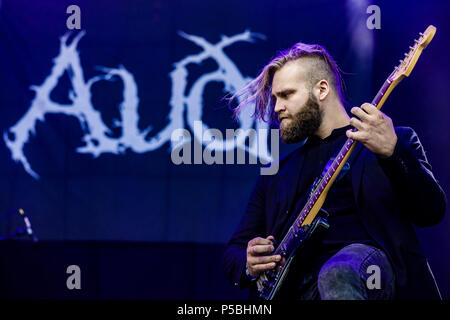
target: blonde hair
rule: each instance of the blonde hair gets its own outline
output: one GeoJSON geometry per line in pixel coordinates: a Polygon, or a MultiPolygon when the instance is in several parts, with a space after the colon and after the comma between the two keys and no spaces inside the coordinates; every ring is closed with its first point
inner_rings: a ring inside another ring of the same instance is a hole
{"type": "Polygon", "coordinates": [[[335,61],[325,48],[316,44],[307,44],[299,42],[295,44],[289,49],[282,51],[264,67],[258,76],[230,98],[231,101],[237,98],[240,102],[237,107],[232,110],[236,119],[242,109],[250,104],[255,104],[255,111],[252,116],[267,122],[264,116],[268,115],[270,123],[278,123],[277,115],[274,111],[274,104],[271,98],[272,84],[273,76],[275,72],[283,67],[287,62],[307,57],[310,61],[309,70],[307,77],[310,90],[318,82],[323,79],[327,80],[336,93],[344,106],[345,102],[342,88],[344,85],[340,70],[335,61]]]}

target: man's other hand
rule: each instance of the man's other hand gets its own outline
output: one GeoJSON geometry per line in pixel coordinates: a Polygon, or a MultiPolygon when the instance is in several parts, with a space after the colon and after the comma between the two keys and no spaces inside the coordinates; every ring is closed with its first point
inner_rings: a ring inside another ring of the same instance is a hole
{"type": "Polygon", "coordinates": [[[354,106],[350,112],[359,118],[352,117],[350,120],[350,124],[355,127],[358,131],[354,132],[350,130],[346,131],[347,137],[360,142],[371,151],[376,154],[386,157],[390,157],[393,153],[397,142],[397,138],[391,118],[384,114],[373,105],[368,103],[363,103],[360,108],[354,106]]]}

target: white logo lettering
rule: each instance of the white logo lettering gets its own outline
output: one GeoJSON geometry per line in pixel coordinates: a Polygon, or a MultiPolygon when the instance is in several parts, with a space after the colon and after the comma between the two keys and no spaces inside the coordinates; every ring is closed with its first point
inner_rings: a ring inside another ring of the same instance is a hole
{"type": "MultiPolygon", "coordinates": [[[[146,138],[152,129],[151,125],[140,132],[138,127],[139,117],[138,108],[139,104],[138,89],[133,75],[123,65],[116,68],[98,67],[102,74],[85,81],[77,47],[78,43],[85,34],[83,30],[68,44],[69,33],[60,38],[60,53],[54,60],[54,65],[50,74],[41,85],[30,87],[36,94],[24,116],[3,135],[4,140],[12,155],[13,160],[22,164],[27,173],[39,180],[39,175],[34,171],[24,153],[24,146],[35,132],[37,121],[45,121],[46,114],[62,114],[78,118],[84,135],[82,139],[84,145],[75,150],[80,153],[90,154],[97,157],[104,153],[123,154],[127,148],[136,153],[143,153],[155,150],[170,141],[172,151],[191,141],[190,135],[176,131],[185,127],[183,116],[186,107],[187,124],[192,130],[194,137],[209,150],[205,154],[208,163],[221,163],[219,158],[212,159],[209,153],[212,149],[217,153],[229,151],[235,148],[242,149],[265,163],[273,160],[267,148],[268,124],[261,121],[253,121],[250,108],[244,109],[239,118],[240,127],[233,136],[224,138],[215,131],[214,136],[203,139],[201,132],[211,133],[208,126],[201,121],[203,104],[202,94],[207,83],[212,81],[224,83],[226,91],[232,93],[252,79],[243,77],[234,63],[224,54],[223,49],[239,41],[252,41],[256,34],[246,31],[231,37],[224,36],[217,44],[211,44],[201,37],[180,32],[181,36],[194,43],[203,49],[200,53],[187,56],[175,64],[175,68],[170,74],[172,85],[172,95],[169,103],[171,108],[168,125],[150,138],[146,138]],[[119,106],[121,120],[116,119],[115,126],[122,129],[120,137],[114,138],[109,135],[111,131],[102,120],[101,114],[93,106],[91,100],[91,86],[98,81],[111,81],[118,77],[123,83],[123,100],[119,106]],[[198,63],[210,58],[214,59],[218,66],[217,70],[203,75],[196,80],[185,95],[188,73],[187,64],[198,63]],[[60,104],[50,99],[50,94],[67,69],[73,90],[69,92],[70,104],[60,104]],[[254,127],[258,132],[258,139],[251,139],[248,147],[245,143],[248,131],[254,127]],[[177,138],[171,137],[173,132],[177,138]]],[[[276,147],[276,155],[278,156],[277,144],[272,138],[272,147],[276,147]]],[[[172,158],[172,162],[185,162],[172,158]]],[[[183,158],[189,156],[183,152],[183,158]]]]}

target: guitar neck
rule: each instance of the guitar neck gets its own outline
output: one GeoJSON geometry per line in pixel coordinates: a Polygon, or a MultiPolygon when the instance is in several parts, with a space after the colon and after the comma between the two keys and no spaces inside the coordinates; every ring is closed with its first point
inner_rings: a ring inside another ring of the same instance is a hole
{"type": "Polygon", "coordinates": [[[371,103],[373,105],[379,110],[380,110],[387,98],[394,88],[399,82],[393,82],[390,80],[391,76],[389,76],[384,83],[374,98],[371,103]]]}

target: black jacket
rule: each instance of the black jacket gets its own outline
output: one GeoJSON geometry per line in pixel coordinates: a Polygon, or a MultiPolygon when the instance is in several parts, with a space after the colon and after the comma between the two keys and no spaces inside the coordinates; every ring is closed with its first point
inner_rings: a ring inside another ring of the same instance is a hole
{"type": "MultiPolygon", "coordinates": [[[[393,266],[396,276],[396,293],[398,299],[441,299],[440,294],[427,261],[421,250],[413,225],[420,227],[432,226],[440,222],[444,217],[446,205],[445,194],[434,177],[422,146],[417,135],[411,128],[395,127],[398,140],[393,155],[388,158],[378,157],[359,143],[353,153],[360,152],[351,171],[354,195],[360,217],[367,231],[378,244],[387,254],[393,266]]],[[[250,297],[256,297],[256,287],[248,279],[245,274],[247,244],[252,238],[273,235],[277,240],[282,238],[281,230],[289,215],[289,210],[293,209],[296,184],[301,171],[304,154],[301,146],[281,160],[277,174],[270,176],[259,176],[256,186],[253,191],[239,226],[226,246],[223,258],[223,267],[225,275],[233,285],[242,289],[251,286],[250,297]]]]}

